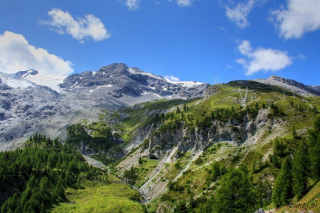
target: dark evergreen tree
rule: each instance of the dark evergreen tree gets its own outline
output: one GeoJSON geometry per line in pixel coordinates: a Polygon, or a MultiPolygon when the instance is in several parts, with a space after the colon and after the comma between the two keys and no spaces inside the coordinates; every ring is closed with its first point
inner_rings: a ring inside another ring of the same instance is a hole
{"type": "Polygon", "coordinates": [[[184,102],[183,109],[185,112],[187,110],[187,106],[184,102]]]}
{"type": "Polygon", "coordinates": [[[211,111],[211,119],[214,120],[215,119],[214,112],[215,111],[211,111]]]}
{"type": "Polygon", "coordinates": [[[257,185],[255,188],[256,195],[257,199],[257,207],[260,208],[264,206],[265,206],[269,205],[272,201],[272,186],[268,179],[263,179],[263,177],[260,177],[258,180],[257,185]]]}
{"type": "Polygon", "coordinates": [[[292,134],[294,138],[297,138],[298,136],[296,130],[295,125],[293,125],[292,130],[292,134]]]}
{"type": "Polygon", "coordinates": [[[140,155],[139,160],[139,164],[143,164],[143,160],[140,155]]]}
{"type": "Polygon", "coordinates": [[[212,170],[210,178],[213,182],[214,181],[220,176],[220,166],[219,162],[215,161],[212,166],[212,170]]]}
{"type": "Polygon", "coordinates": [[[303,143],[299,145],[297,149],[295,151],[293,157],[292,168],[293,186],[293,190],[294,194],[296,194],[298,199],[302,198],[302,195],[306,192],[307,188],[309,169],[308,152],[308,148],[307,144],[303,141],[303,143]]]}
{"type": "Polygon", "coordinates": [[[257,164],[255,159],[254,159],[251,164],[251,174],[254,174],[256,170],[256,164],[257,164]]]}
{"type": "Polygon", "coordinates": [[[308,135],[309,133],[310,156],[310,168],[312,177],[318,180],[320,179],[320,133],[320,116],[317,116],[315,121],[313,130],[309,130],[308,135]]]}
{"type": "Polygon", "coordinates": [[[77,183],[77,187],[78,189],[81,188],[81,178],[82,177],[78,176],[77,183]]]}
{"type": "Polygon", "coordinates": [[[274,186],[272,199],[275,205],[278,206],[284,205],[288,204],[292,197],[293,197],[292,188],[292,180],[291,169],[292,165],[291,164],[291,160],[290,156],[287,156],[285,160],[283,161],[280,173],[277,177],[274,186]]]}
{"type": "Polygon", "coordinates": [[[243,166],[241,166],[237,169],[232,168],[222,177],[221,187],[217,190],[216,194],[216,198],[212,208],[214,212],[220,213],[239,212],[239,213],[246,212],[254,212],[255,207],[256,199],[251,178],[249,177],[247,169],[243,166]]]}
{"type": "Polygon", "coordinates": [[[188,209],[186,203],[186,201],[184,200],[180,200],[182,201],[179,201],[177,205],[174,209],[174,213],[188,213],[188,209]]]}
{"type": "Polygon", "coordinates": [[[180,109],[177,105],[176,111],[176,115],[177,114],[181,113],[180,109]]]}

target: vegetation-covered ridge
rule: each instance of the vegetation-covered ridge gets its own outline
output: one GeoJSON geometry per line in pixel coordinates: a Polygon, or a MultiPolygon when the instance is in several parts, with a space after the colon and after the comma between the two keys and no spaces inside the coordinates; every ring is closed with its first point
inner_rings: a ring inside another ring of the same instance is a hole
{"type": "MultiPolygon", "coordinates": [[[[212,93],[202,100],[178,105],[173,107],[171,111],[164,113],[157,113],[153,115],[154,120],[149,124],[155,126],[153,133],[138,147],[116,164],[117,174],[124,177],[127,181],[137,187],[152,200],[147,205],[149,212],[178,210],[180,208],[190,212],[203,212],[205,207],[210,212],[219,208],[213,204],[217,198],[216,196],[231,169],[232,176],[242,177],[245,173],[244,180],[249,182],[252,187],[253,195],[256,199],[250,208],[274,208],[278,205],[272,200],[273,196],[272,189],[281,170],[282,161],[288,156],[294,156],[296,148],[304,139],[308,145],[309,134],[308,130],[313,124],[318,113],[319,103],[319,97],[304,98],[296,95],[279,87],[248,81],[238,81],[222,85],[213,86],[212,93]],[[277,154],[275,146],[280,140],[287,146],[285,154],[277,154]],[[245,91],[248,86],[248,93],[246,99],[239,92],[239,88],[245,91]],[[248,126],[254,123],[258,127],[248,131],[248,126]],[[227,130],[229,135],[221,135],[222,130],[227,130]]],[[[245,206],[239,207],[239,212],[247,212],[245,206]]],[[[308,177],[309,182],[317,182],[317,180],[308,177]]],[[[289,201],[299,201],[294,196],[289,201]]],[[[313,187],[309,183],[308,190],[313,187]]],[[[220,212],[228,212],[228,210],[220,210],[220,212]]]]}

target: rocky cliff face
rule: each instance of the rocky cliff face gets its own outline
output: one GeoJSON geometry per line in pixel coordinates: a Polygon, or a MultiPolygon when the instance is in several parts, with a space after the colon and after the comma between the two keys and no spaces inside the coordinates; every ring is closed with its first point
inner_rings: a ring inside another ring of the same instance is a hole
{"type": "Polygon", "coordinates": [[[292,91],[297,94],[299,94],[303,96],[312,96],[316,95],[318,96],[320,95],[320,91],[318,86],[311,86],[305,85],[301,83],[291,79],[288,79],[277,76],[272,76],[267,79],[260,79],[254,80],[261,83],[262,83],[279,86],[292,91]]]}
{"type": "Polygon", "coordinates": [[[159,159],[165,155],[173,146],[177,146],[178,150],[182,153],[189,152],[187,151],[197,152],[197,150],[204,150],[211,146],[214,143],[224,141],[229,141],[238,145],[241,145],[245,143],[250,139],[255,136],[259,129],[263,129],[268,126],[280,127],[283,121],[279,119],[268,119],[267,114],[268,116],[269,110],[261,110],[255,120],[251,120],[247,117],[241,122],[233,120],[226,122],[216,121],[212,122],[213,125],[209,128],[203,129],[195,128],[189,129],[182,126],[174,131],[174,134],[170,131],[164,132],[157,132],[150,138],[148,147],[149,153],[149,158],[159,159]]]}
{"type": "MultiPolygon", "coordinates": [[[[186,166],[177,177],[174,178],[173,181],[177,180],[188,168],[191,163],[195,161],[207,148],[218,142],[227,142],[240,147],[244,145],[249,146],[257,143],[262,140],[266,140],[265,133],[271,129],[276,133],[266,136],[273,138],[282,134],[285,123],[282,119],[268,119],[269,110],[265,109],[261,109],[255,119],[253,121],[246,117],[242,122],[231,120],[233,121],[225,122],[213,121],[210,128],[203,129],[195,128],[190,129],[183,126],[174,130],[162,132],[157,131],[150,137],[149,141],[119,164],[118,169],[120,172],[129,169],[138,165],[138,161],[140,157],[146,157],[152,159],[158,159],[158,164],[154,170],[149,175],[146,182],[138,190],[149,200],[156,198],[165,190],[170,180],[165,178],[165,177],[170,175],[165,173],[167,164],[173,163],[177,162],[181,155],[188,152],[191,154],[190,164],[186,166]]],[[[141,131],[143,135],[146,132],[141,131]]]]}
{"type": "Polygon", "coordinates": [[[23,140],[27,137],[37,132],[43,133],[53,137],[65,137],[65,131],[63,131],[66,126],[76,123],[84,119],[91,121],[97,120],[100,110],[117,110],[122,107],[131,106],[135,104],[156,99],[170,99],[179,98],[184,99],[202,97],[205,90],[209,85],[197,82],[173,82],[165,79],[165,78],[141,71],[137,68],[130,68],[123,64],[113,64],[103,67],[96,72],[90,71],[72,75],[64,79],[63,83],[59,85],[40,86],[40,82],[36,83],[47,76],[36,77],[39,73],[35,70],[21,71],[14,75],[0,74],[0,142],[4,142],[16,140],[23,140]],[[32,81],[26,80],[31,76],[32,81]]]}

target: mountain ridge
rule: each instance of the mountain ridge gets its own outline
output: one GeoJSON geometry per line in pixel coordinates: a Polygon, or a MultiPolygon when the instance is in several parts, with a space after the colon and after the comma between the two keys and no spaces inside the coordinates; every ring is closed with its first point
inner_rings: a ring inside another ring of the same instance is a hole
{"type": "Polygon", "coordinates": [[[162,77],[151,74],[146,74],[136,68],[129,69],[125,64],[118,63],[105,66],[100,69],[96,72],[88,71],[78,74],[74,74],[64,79],[58,92],[51,87],[38,85],[26,79],[31,76],[36,76],[40,74],[33,71],[19,72],[20,77],[4,74],[0,74],[0,122],[2,127],[0,131],[0,142],[11,141],[17,139],[21,141],[37,132],[45,133],[53,137],[66,137],[65,131],[60,131],[61,129],[85,119],[92,121],[97,120],[101,110],[117,110],[122,107],[132,106],[135,104],[158,99],[174,99],[178,98],[187,99],[191,98],[202,97],[209,84],[194,83],[195,87],[185,87],[182,85],[171,83],[162,77]],[[46,129],[50,129],[55,130],[48,133],[46,129]],[[32,73],[35,75],[26,75],[32,73]]]}
{"type": "MultiPolygon", "coordinates": [[[[46,82],[44,86],[33,83],[47,77],[37,78],[33,78],[41,75],[35,70],[31,70],[17,72],[16,75],[0,74],[0,122],[3,126],[0,130],[0,142],[12,141],[16,139],[23,140],[36,132],[41,132],[53,137],[66,137],[65,131],[59,131],[67,126],[87,119],[91,121],[97,120],[101,110],[116,111],[122,108],[149,101],[160,99],[188,99],[208,97],[214,93],[209,85],[203,83],[191,81],[171,81],[160,76],[144,72],[137,68],[131,68],[122,63],[115,63],[110,65],[101,67],[98,71],[86,71],[81,73],[77,73],[64,78],[62,83],[57,84],[62,78],[54,80],[54,86],[60,85],[58,91],[52,87],[48,87],[46,82]],[[52,130],[49,132],[45,132],[47,128],[52,130]],[[34,81],[30,81],[30,76],[34,81]]],[[[265,80],[255,80],[264,83],[279,86],[305,96],[312,96],[320,94],[315,87],[308,86],[296,81],[275,76],[273,76],[265,80]]],[[[53,78],[49,78],[49,82],[53,78]]]]}
{"type": "Polygon", "coordinates": [[[294,80],[273,75],[266,79],[256,79],[255,81],[262,83],[278,86],[280,86],[293,92],[297,94],[300,94],[304,96],[312,96],[316,95],[318,96],[320,95],[320,91],[319,86],[309,86],[294,80]]]}

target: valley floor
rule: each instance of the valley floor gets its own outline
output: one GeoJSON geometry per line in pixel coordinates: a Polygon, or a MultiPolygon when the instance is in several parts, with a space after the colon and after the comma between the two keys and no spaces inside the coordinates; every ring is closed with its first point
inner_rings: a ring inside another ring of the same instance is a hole
{"type": "Polygon", "coordinates": [[[132,189],[127,185],[121,182],[121,180],[109,174],[109,183],[102,181],[94,180],[96,181],[89,181],[87,180],[82,183],[83,189],[72,189],[70,188],[66,190],[66,202],[60,203],[59,205],[55,205],[51,212],[56,213],[62,213],[60,212],[69,213],[73,212],[90,213],[106,212],[115,213],[122,212],[139,213],[144,212],[143,207],[139,202],[135,201],[139,199],[140,196],[138,192],[132,189]]]}

